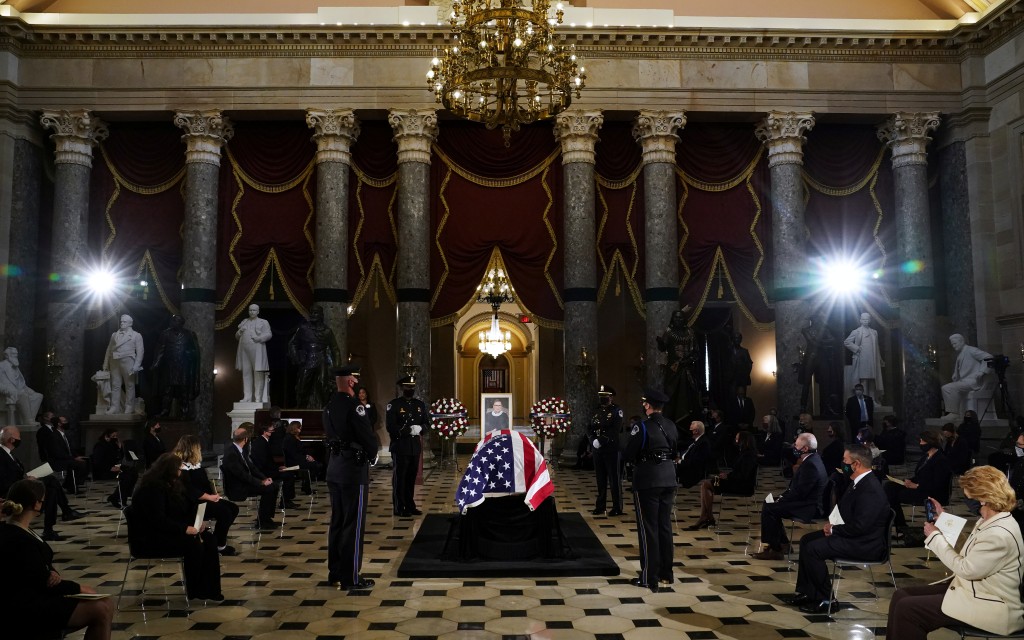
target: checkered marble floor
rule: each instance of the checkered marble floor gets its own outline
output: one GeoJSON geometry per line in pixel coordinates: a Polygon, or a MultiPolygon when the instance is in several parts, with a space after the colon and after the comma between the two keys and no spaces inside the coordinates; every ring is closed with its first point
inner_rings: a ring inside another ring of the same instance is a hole
{"type": "MultiPolygon", "coordinates": [[[[636,525],[627,499],[627,516],[614,518],[590,516],[594,503],[594,473],[560,466],[553,469],[559,511],[580,510],[622,570],[616,578],[512,579],[398,579],[397,569],[419,526],[419,520],[391,517],[390,470],[373,470],[363,575],[377,580],[372,591],[345,593],[326,585],[326,529],[329,509],[325,485],[321,483],[310,508],[288,513],[282,530],[256,538],[242,526],[255,518],[243,508],[231,540],[240,555],[222,559],[224,603],[194,602],[187,612],[182,597],[171,598],[169,612],[161,602],[151,602],[146,613],[121,611],[114,617],[115,638],[186,640],[277,640],[425,638],[676,639],[816,638],[867,639],[884,635],[886,613],[892,589],[884,568],[876,567],[874,577],[882,599],[871,601],[867,570],[847,571],[841,583],[840,600],[864,600],[830,618],[804,614],[779,602],[775,595],[793,593],[797,567],[786,562],[753,561],[748,554],[757,548],[757,517],[748,543],[747,500],[727,500],[718,530],[686,531],[681,529],[696,521],[699,510],[696,491],[678,491],[675,584],[656,595],[628,584],[639,568],[636,525]]],[[[57,566],[65,577],[96,586],[100,592],[119,593],[128,556],[123,524],[120,538],[114,538],[119,512],[103,502],[112,484],[98,481],[71,502],[90,513],[86,519],[57,527],[68,540],[54,544],[57,566]]],[[[425,472],[424,485],[417,488],[418,503],[425,512],[454,513],[451,501],[459,476],[453,468],[425,472]]],[[[900,585],[927,583],[944,576],[943,566],[921,549],[896,549],[893,564],[900,585]]],[[[151,572],[147,589],[173,584],[178,577],[176,565],[161,565],[151,572]]],[[[761,493],[781,491],[786,484],[776,469],[761,469],[761,493]]],[[[143,571],[131,570],[125,594],[138,593],[143,571]]],[[[121,607],[135,606],[139,600],[126,595],[121,607]]],[[[937,633],[932,638],[954,638],[937,633]]]]}

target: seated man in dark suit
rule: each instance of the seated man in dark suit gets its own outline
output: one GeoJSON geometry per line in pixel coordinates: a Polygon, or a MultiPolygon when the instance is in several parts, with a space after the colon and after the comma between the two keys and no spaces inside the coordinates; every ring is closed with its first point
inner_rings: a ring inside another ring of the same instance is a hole
{"type": "Polygon", "coordinates": [[[285,467],[292,467],[297,466],[303,471],[299,476],[301,480],[303,492],[308,496],[312,491],[310,481],[319,478],[323,470],[323,465],[310,455],[306,454],[302,449],[301,436],[302,422],[294,421],[287,425],[287,434],[282,443],[285,467]]]}
{"type": "Polygon", "coordinates": [[[49,464],[55,473],[64,473],[64,488],[67,493],[76,494],[79,488],[83,487],[88,475],[89,470],[88,459],[83,456],[76,456],[72,454],[71,447],[64,431],[67,424],[67,419],[63,417],[55,417],[53,413],[48,411],[44,413],[36,436],[39,455],[42,461],[49,464]]]}
{"type": "Polygon", "coordinates": [[[256,435],[250,443],[249,448],[250,459],[264,476],[272,479],[281,483],[283,491],[284,504],[286,508],[294,509],[299,507],[294,501],[295,494],[294,477],[292,473],[282,471],[283,465],[278,464],[273,453],[274,444],[276,440],[274,436],[276,424],[272,422],[256,428],[256,435]]]}
{"type": "Polygon", "coordinates": [[[746,394],[746,387],[742,385],[736,386],[736,395],[725,403],[724,410],[724,417],[726,423],[740,430],[748,430],[753,426],[756,414],[755,408],[753,402],[746,394]]]}
{"type": "MultiPolygon", "coordinates": [[[[43,539],[47,541],[59,541],[64,538],[54,531],[58,507],[62,512],[64,521],[70,521],[82,518],[85,514],[75,511],[70,507],[65,493],[55,476],[49,475],[41,480],[46,488],[43,506],[44,526],[43,539]]],[[[21,440],[20,430],[14,426],[8,426],[0,429],[0,496],[6,496],[9,489],[14,483],[26,477],[25,470],[21,463],[13,454],[21,440]]]]}
{"type": "Polygon", "coordinates": [[[715,463],[730,466],[737,455],[734,444],[736,429],[724,421],[721,411],[713,408],[710,412],[710,426],[707,430],[707,435],[712,448],[713,459],[715,463]]]}
{"type": "Polygon", "coordinates": [[[827,475],[820,457],[816,452],[818,439],[811,433],[803,433],[795,440],[793,453],[797,456],[797,467],[792,478],[789,489],[771,503],[763,503],[761,519],[761,534],[762,550],[751,557],[761,560],[780,560],[784,558],[783,551],[789,542],[782,519],[787,518],[797,518],[808,520],[818,516],[820,512],[823,492],[827,482],[827,475]]]}
{"type": "Polygon", "coordinates": [[[273,529],[280,525],[273,520],[278,492],[278,483],[261,473],[249,457],[246,448],[249,439],[247,427],[253,427],[252,423],[243,423],[233,432],[231,445],[226,447],[222,465],[226,496],[233,501],[240,501],[252,496],[260,496],[259,512],[257,526],[261,529],[273,529]]]}
{"type": "Polygon", "coordinates": [[[901,505],[905,504],[922,506],[927,498],[933,498],[943,505],[949,504],[950,486],[952,471],[948,461],[941,449],[941,441],[937,434],[931,431],[922,431],[919,438],[922,455],[918,462],[914,475],[901,484],[892,482],[885,483],[885,490],[889,503],[896,515],[895,525],[898,529],[905,528],[907,524],[901,505]]]}
{"type": "Polygon", "coordinates": [[[885,553],[889,510],[881,484],[871,470],[871,453],[862,445],[851,445],[845,449],[842,462],[844,473],[852,478],[852,485],[837,505],[843,524],[825,524],[822,530],[809,533],[801,538],[799,565],[795,594],[782,600],[792,605],[801,605],[800,610],[806,613],[817,614],[827,613],[830,609],[831,583],[826,560],[841,558],[853,560],[874,561],[881,559],[885,553]]]}
{"type": "Polygon", "coordinates": [[[120,509],[132,494],[138,478],[138,472],[119,441],[119,435],[116,429],[109,428],[104,430],[100,438],[94,446],[92,454],[93,474],[94,479],[99,480],[117,479],[118,483],[106,500],[112,505],[120,509]]]}
{"type": "Polygon", "coordinates": [[[906,432],[899,428],[899,420],[896,416],[888,415],[882,419],[882,432],[875,439],[876,446],[883,451],[882,455],[889,465],[901,465],[905,463],[906,440],[907,436],[906,432]]]}
{"type": "Polygon", "coordinates": [[[831,474],[841,467],[844,453],[844,440],[841,423],[834,421],[829,423],[826,432],[826,436],[830,441],[820,453],[827,474],[831,474]]]}
{"type": "Polygon", "coordinates": [[[699,421],[694,421],[690,423],[689,429],[693,440],[683,452],[676,470],[677,479],[680,485],[686,488],[691,488],[705,478],[709,470],[714,467],[714,462],[711,444],[705,434],[705,425],[699,421]]]}

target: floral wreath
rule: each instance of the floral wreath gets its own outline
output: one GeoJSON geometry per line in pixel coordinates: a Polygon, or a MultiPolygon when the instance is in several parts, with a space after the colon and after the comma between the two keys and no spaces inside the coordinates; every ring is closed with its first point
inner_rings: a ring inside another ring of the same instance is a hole
{"type": "Polygon", "coordinates": [[[441,437],[447,439],[457,438],[465,433],[469,425],[466,408],[462,402],[455,398],[442,398],[435,401],[430,408],[431,428],[441,437]]]}
{"type": "Polygon", "coordinates": [[[569,406],[565,400],[557,397],[549,397],[535,403],[531,406],[530,415],[533,430],[538,436],[550,438],[560,434],[567,433],[571,427],[569,406]]]}

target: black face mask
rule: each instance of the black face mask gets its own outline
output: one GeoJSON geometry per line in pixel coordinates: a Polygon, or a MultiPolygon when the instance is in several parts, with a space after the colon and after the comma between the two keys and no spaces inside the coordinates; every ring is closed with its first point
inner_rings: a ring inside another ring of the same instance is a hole
{"type": "Polygon", "coordinates": [[[930,444],[926,443],[921,443],[923,444],[919,444],[919,446],[922,452],[927,453],[932,447],[930,444]]]}
{"type": "Polygon", "coordinates": [[[161,432],[162,428],[163,427],[157,427],[152,431],[157,434],[161,432]]]}
{"type": "Polygon", "coordinates": [[[852,465],[843,463],[842,467],[842,471],[844,475],[848,477],[852,476],[853,472],[852,465]]]}
{"type": "Polygon", "coordinates": [[[415,393],[415,389],[407,389],[403,390],[403,392],[404,397],[409,398],[410,398],[414,397],[415,393]]]}
{"type": "Polygon", "coordinates": [[[982,505],[979,500],[964,497],[964,501],[967,506],[970,513],[977,516],[980,515],[980,509],[982,505]]]}
{"type": "Polygon", "coordinates": [[[18,448],[18,447],[21,443],[21,439],[15,439],[11,441],[11,448],[12,450],[18,448]]]}
{"type": "Polygon", "coordinates": [[[600,405],[605,406],[609,404],[610,404],[610,397],[606,396],[601,396],[600,399],[600,405]]]}

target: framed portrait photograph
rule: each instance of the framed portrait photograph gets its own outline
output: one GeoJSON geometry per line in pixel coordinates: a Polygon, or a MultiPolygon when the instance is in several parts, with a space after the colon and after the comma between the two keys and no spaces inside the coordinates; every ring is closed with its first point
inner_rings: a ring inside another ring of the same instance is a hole
{"type": "Polygon", "coordinates": [[[513,427],[511,411],[513,395],[508,393],[486,393],[481,393],[481,414],[480,418],[481,430],[480,440],[482,441],[487,432],[494,430],[509,429],[513,427]]]}

